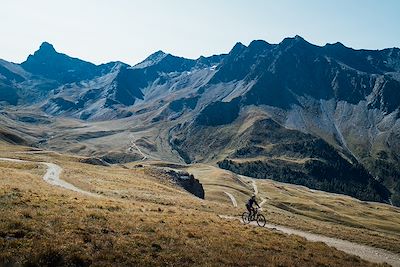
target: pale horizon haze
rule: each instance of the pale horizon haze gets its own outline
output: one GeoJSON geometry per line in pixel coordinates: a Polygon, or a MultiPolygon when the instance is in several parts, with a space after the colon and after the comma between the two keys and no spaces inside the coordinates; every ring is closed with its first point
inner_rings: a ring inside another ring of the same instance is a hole
{"type": "Polygon", "coordinates": [[[286,37],[301,36],[311,43],[323,45],[340,41],[345,45],[357,49],[380,49],[400,46],[400,1],[394,0],[373,1],[375,0],[330,1],[310,0],[306,1],[284,0],[279,1],[255,0],[251,1],[229,0],[209,0],[195,1],[173,0],[150,0],[146,1],[132,0],[87,0],[83,1],[73,0],[66,1],[60,0],[0,0],[0,58],[17,63],[23,62],[29,54],[33,54],[44,40],[53,44],[57,51],[98,64],[114,61],[121,61],[133,65],[141,61],[154,52],[159,50],[179,56],[190,58],[197,58],[201,55],[207,56],[229,52],[237,41],[248,45],[252,40],[261,39],[271,43],[279,43],[286,37]]]}

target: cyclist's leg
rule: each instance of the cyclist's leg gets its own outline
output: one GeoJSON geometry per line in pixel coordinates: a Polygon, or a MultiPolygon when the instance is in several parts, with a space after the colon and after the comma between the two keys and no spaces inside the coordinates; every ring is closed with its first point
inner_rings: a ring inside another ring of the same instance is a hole
{"type": "Polygon", "coordinates": [[[246,209],[248,210],[249,214],[249,218],[251,218],[252,214],[252,207],[250,207],[250,206],[246,204],[246,209]]]}
{"type": "Polygon", "coordinates": [[[251,207],[250,206],[246,204],[246,208],[251,214],[251,207]]]}

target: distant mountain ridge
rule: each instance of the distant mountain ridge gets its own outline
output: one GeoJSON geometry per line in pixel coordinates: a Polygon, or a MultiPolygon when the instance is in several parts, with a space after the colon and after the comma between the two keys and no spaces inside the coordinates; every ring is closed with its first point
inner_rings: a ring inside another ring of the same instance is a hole
{"type": "MultiPolygon", "coordinates": [[[[119,62],[97,65],[57,52],[51,44],[44,42],[37,51],[20,65],[0,60],[0,102],[4,107],[15,106],[39,110],[48,116],[106,123],[120,119],[142,125],[136,130],[128,128],[121,132],[107,131],[100,133],[109,137],[131,131],[140,136],[153,132],[160,132],[157,137],[147,136],[142,141],[142,149],[164,160],[192,162],[211,162],[236,172],[260,178],[268,178],[302,184],[319,189],[349,194],[362,199],[400,203],[400,90],[400,48],[377,50],[355,50],[338,43],[315,46],[298,35],[274,45],[259,39],[251,42],[248,46],[238,43],[226,54],[188,59],[158,51],[134,66],[119,62]],[[273,137],[270,127],[276,124],[273,128],[281,133],[281,141],[273,137]],[[256,132],[264,137],[258,140],[256,132]],[[326,154],[316,153],[319,148],[326,154]],[[341,173],[335,179],[333,173],[341,173]]],[[[80,153],[86,154],[95,153],[87,147],[99,141],[94,137],[82,146],[80,153]]],[[[71,138],[77,145],[84,141],[71,138]]],[[[36,137],[28,136],[35,143],[36,137]]]]}
{"type": "MultiPolygon", "coordinates": [[[[112,62],[97,66],[91,63],[57,52],[51,44],[44,42],[36,52],[20,65],[26,72],[36,78],[43,78],[61,85],[90,80],[110,73],[116,64],[121,64],[127,67],[118,78],[122,88],[128,86],[134,93],[127,99],[122,100],[122,104],[128,106],[134,104],[135,100],[143,98],[141,91],[145,89],[150,83],[163,78],[163,73],[182,72],[189,71],[193,68],[208,68],[214,66],[217,70],[208,84],[227,83],[237,81],[251,82],[256,81],[252,89],[243,96],[249,104],[255,103],[283,107],[298,103],[295,96],[310,96],[314,98],[328,99],[333,98],[355,104],[367,98],[369,105],[391,113],[399,106],[398,93],[400,65],[400,49],[396,48],[380,50],[355,50],[346,47],[340,43],[328,44],[322,47],[312,45],[299,36],[292,38],[286,38],[279,44],[275,45],[259,40],[251,42],[248,47],[240,43],[236,44],[228,55],[222,55],[192,60],[178,57],[159,51],[151,55],[142,62],[132,67],[123,63],[112,62]],[[353,84],[347,84],[346,75],[354,78],[353,84]],[[258,95],[259,88],[271,88],[258,95]],[[134,81],[130,83],[128,76],[133,77],[134,81]],[[126,71],[129,75],[124,77],[126,71]]],[[[23,77],[0,65],[0,71],[4,81],[16,83],[24,81],[23,77]]],[[[126,96],[130,94],[123,93],[119,95],[126,96]]],[[[16,104],[15,98],[12,102],[16,104]]]]}
{"type": "Polygon", "coordinates": [[[55,80],[61,84],[69,83],[92,79],[105,73],[110,71],[116,62],[112,62],[96,66],[95,64],[88,62],[57,52],[51,43],[43,42],[38,50],[33,55],[29,55],[26,61],[20,64],[25,70],[35,75],[41,76],[45,78],[55,80]]]}

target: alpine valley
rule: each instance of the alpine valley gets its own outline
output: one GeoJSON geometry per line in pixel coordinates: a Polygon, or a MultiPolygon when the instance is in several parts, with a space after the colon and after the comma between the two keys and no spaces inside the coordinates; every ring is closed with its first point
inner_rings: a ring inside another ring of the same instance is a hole
{"type": "Polygon", "coordinates": [[[241,175],[301,185],[314,189],[349,195],[362,200],[381,202],[400,206],[400,48],[377,50],[355,50],[338,43],[315,46],[298,35],[274,45],[257,39],[246,46],[238,42],[228,54],[187,59],[159,51],[151,55],[142,62],[133,66],[120,62],[97,65],[57,52],[51,44],[44,42],[36,52],[20,64],[0,60],[0,139],[8,143],[85,156],[88,161],[100,164],[124,163],[143,160],[168,162],[176,164],[206,163],[241,175]]]}

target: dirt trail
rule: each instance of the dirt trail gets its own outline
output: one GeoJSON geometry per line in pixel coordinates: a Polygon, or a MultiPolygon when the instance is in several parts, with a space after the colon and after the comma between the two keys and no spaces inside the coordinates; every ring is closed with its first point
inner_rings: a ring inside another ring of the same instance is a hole
{"type": "Polygon", "coordinates": [[[150,156],[143,153],[141,149],[137,146],[134,140],[135,140],[135,139],[134,135],[131,135],[128,149],[129,152],[133,152],[135,150],[139,152],[142,156],[143,157],[142,160],[143,161],[150,158],[154,158],[150,156]]]}
{"type": "Polygon", "coordinates": [[[99,195],[86,191],[76,187],[73,185],[65,181],[60,179],[60,175],[62,171],[62,169],[60,166],[53,163],[28,161],[16,159],[4,158],[0,158],[1,161],[17,162],[22,163],[37,163],[42,164],[47,166],[47,170],[43,177],[43,180],[52,185],[58,186],[66,189],[86,195],[99,197],[99,195]]]}
{"type": "MultiPolygon", "coordinates": [[[[385,262],[395,267],[400,267],[400,255],[381,249],[358,244],[343,240],[324,236],[290,228],[285,226],[271,224],[267,223],[265,227],[270,229],[274,229],[290,235],[292,234],[301,236],[312,242],[322,242],[332,247],[350,254],[358,256],[370,262],[383,263],[385,262]]],[[[47,165],[47,170],[43,178],[47,183],[86,195],[99,197],[99,195],[80,189],[65,181],[60,179],[60,175],[63,169],[60,166],[53,163],[41,162],[36,162],[37,163],[47,165]]],[[[16,159],[4,158],[0,158],[1,161],[20,162],[20,163],[29,162],[35,162],[16,159]]],[[[230,197],[234,206],[237,207],[237,202],[233,195],[227,192],[223,192],[230,197]]],[[[221,218],[232,220],[240,220],[240,218],[229,216],[220,215],[221,218]]],[[[254,193],[257,194],[258,190],[256,184],[253,180],[254,193]]],[[[254,221],[250,224],[257,226],[257,225],[254,221]]]]}
{"type": "Polygon", "coordinates": [[[128,151],[133,152],[134,148],[135,149],[143,156],[142,160],[146,160],[147,159],[147,155],[144,154],[140,149],[134,142],[132,139],[130,142],[130,147],[129,145],[128,151]]]}
{"type": "MultiPolygon", "coordinates": [[[[358,256],[365,260],[372,262],[379,263],[383,263],[385,262],[395,267],[400,267],[400,255],[381,249],[359,244],[351,242],[344,240],[328,237],[322,235],[311,233],[304,231],[294,229],[284,226],[271,224],[267,223],[264,227],[271,229],[275,229],[284,233],[291,235],[296,235],[301,236],[312,242],[322,242],[332,247],[350,254],[358,256]]],[[[241,220],[237,217],[220,215],[221,218],[232,220],[241,220]]],[[[256,222],[252,222],[251,224],[257,226],[256,222]]]]}
{"type": "MultiPolygon", "coordinates": [[[[255,195],[257,196],[259,193],[257,185],[255,181],[253,180],[252,179],[252,183],[254,194],[255,195]]],[[[259,205],[261,207],[265,204],[267,200],[265,198],[261,197],[260,196],[261,200],[261,201],[259,205]]]]}
{"type": "Polygon", "coordinates": [[[235,198],[231,193],[227,192],[224,191],[225,194],[228,195],[231,200],[234,207],[235,207],[239,206],[237,204],[237,202],[235,198]]]}
{"type": "Polygon", "coordinates": [[[252,184],[254,192],[255,195],[259,195],[257,194],[259,193],[258,188],[256,183],[253,179],[252,184]]]}
{"type": "Polygon", "coordinates": [[[261,198],[262,201],[260,202],[259,206],[261,207],[265,204],[267,200],[265,198],[261,198]]]}

